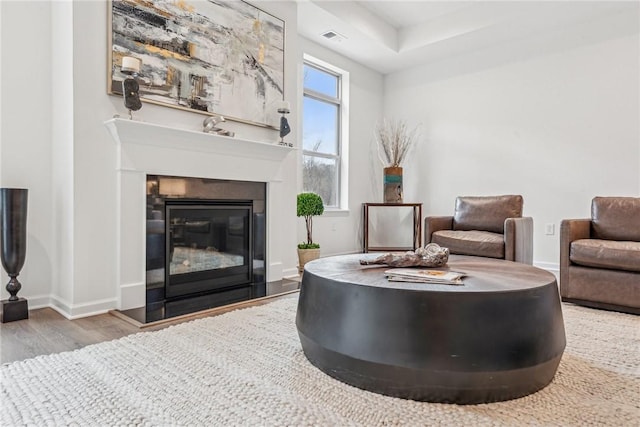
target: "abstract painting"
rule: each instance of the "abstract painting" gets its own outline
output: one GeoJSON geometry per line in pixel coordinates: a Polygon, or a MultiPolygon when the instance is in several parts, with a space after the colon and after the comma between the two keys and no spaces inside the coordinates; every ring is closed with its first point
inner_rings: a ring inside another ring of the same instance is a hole
{"type": "Polygon", "coordinates": [[[144,101],[205,113],[222,115],[227,119],[279,128],[278,105],[283,99],[284,65],[284,22],[244,1],[233,0],[113,0],[109,3],[110,35],[108,91],[113,94],[122,92],[122,82],[126,76],[120,70],[123,56],[133,56],[143,61],[138,78],[140,86],[140,97],[144,101]]]}

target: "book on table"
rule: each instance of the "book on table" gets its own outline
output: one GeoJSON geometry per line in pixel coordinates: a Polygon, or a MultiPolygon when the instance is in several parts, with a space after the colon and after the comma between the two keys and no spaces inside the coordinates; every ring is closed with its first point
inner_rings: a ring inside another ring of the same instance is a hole
{"type": "Polygon", "coordinates": [[[461,285],[463,284],[462,279],[465,275],[464,273],[453,271],[426,269],[406,268],[395,268],[384,271],[388,281],[438,284],[461,285]]]}

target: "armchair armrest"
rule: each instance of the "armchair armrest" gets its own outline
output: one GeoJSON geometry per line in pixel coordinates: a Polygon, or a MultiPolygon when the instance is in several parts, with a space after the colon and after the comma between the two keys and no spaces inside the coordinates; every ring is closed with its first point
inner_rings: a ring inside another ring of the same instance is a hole
{"type": "Polygon", "coordinates": [[[560,284],[568,282],[568,268],[570,264],[570,250],[571,242],[576,240],[590,238],[591,236],[591,219],[587,218],[581,219],[566,219],[561,221],[560,232],[560,284]]]}
{"type": "Polygon", "coordinates": [[[444,230],[451,230],[453,227],[453,216],[430,216],[425,218],[425,227],[424,238],[425,245],[431,242],[431,238],[433,233],[437,231],[444,230]]]}
{"type": "Polygon", "coordinates": [[[506,218],[504,225],[505,259],[531,265],[533,262],[533,217],[519,217],[517,218],[506,218]]]}

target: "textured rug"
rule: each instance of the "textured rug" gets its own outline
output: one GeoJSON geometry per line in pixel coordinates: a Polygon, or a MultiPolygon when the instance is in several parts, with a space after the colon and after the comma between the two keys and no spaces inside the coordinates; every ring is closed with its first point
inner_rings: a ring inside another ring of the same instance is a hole
{"type": "Polygon", "coordinates": [[[295,325],[296,298],[287,298],[263,305],[178,325],[160,331],[142,333],[64,353],[50,355],[0,366],[0,426],[21,425],[190,425],[227,426],[244,425],[313,426],[468,425],[472,426],[529,425],[615,425],[640,425],[640,317],[563,304],[567,338],[567,347],[555,379],[548,387],[530,396],[506,402],[468,406],[418,402],[382,396],[346,385],[322,373],[307,361],[301,349],[295,325]]]}

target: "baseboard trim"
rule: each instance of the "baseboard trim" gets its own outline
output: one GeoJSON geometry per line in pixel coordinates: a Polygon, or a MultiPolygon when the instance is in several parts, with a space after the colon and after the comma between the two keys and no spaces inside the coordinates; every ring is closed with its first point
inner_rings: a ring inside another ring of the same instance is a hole
{"type": "MultiPolygon", "coordinates": [[[[300,275],[297,267],[292,268],[282,269],[282,278],[294,280],[299,279],[300,275]]],[[[362,253],[361,251],[357,250],[356,251],[338,252],[339,253],[323,254],[321,252],[321,258],[324,258],[334,256],[346,255],[362,253]]]]}
{"type": "Polygon", "coordinates": [[[113,298],[111,299],[107,299],[95,301],[94,302],[76,305],[73,306],[71,315],[70,320],[92,316],[107,313],[115,307],[117,303],[117,299],[113,298]]]}
{"type": "Polygon", "coordinates": [[[49,307],[53,309],[66,318],[70,320],[70,311],[71,313],[70,303],[58,297],[51,295],[49,298],[49,307]]]}
{"type": "Polygon", "coordinates": [[[49,302],[48,306],[56,311],[69,320],[73,320],[77,319],[106,313],[114,308],[116,304],[116,299],[104,299],[82,304],[74,305],[56,296],[49,296],[49,302]]]}
{"type": "Polygon", "coordinates": [[[556,279],[559,283],[559,263],[542,262],[538,261],[534,261],[533,265],[544,270],[548,271],[553,274],[556,278],[556,279]]]}
{"type": "Polygon", "coordinates": [[[24,297],[27,299],[28,305],[29,310],[33,310],[42,308],[46,308],[50,307],[50,295],[39,295],[37,296],[24,297]]]}
{"type": "Polygon", "coordinates": [[[282,262],[272,262],[268,264],[267,274],[266,276],[267,282],[271,282],[275,281],[280,280],[285,276],[282,262]]]}
{"type": "MultiPolygon", "coordinates": [[[[355,250],[357,251],[350,251],[333,253],[325,255],[321,255],[321,257],[339,256],[341,255],[360,254],[364,253],[360,250],[355,250]]],[[[383,253],[384,252],[380,252],[381,256],[383,253]]]]}
{"type": "Polygon", "coordinates": [[[282,272],[284,280],[285,279],[295,279],[293,278],[299,277],[298,269],[296,268],[291,268],[287,269],[284,269],[282,272]]]}
{"type": "Polygon", "coordinates": [[[120,296],[118,306],[119,310],[125,310],[146,306],[146,283],[142,282],[138,283],[124,284],[120,286],[120,296]]]}

